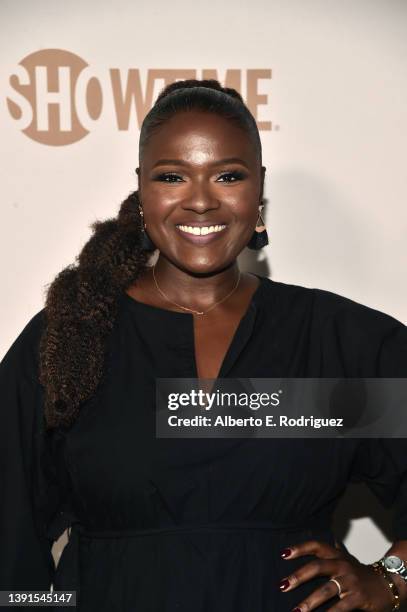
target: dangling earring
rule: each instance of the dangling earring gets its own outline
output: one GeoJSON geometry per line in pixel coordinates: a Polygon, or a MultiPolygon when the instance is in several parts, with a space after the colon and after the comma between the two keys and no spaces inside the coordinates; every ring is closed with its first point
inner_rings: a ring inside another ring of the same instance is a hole
{"type": "Polygon", "coordinates": [[[269,244],[267,231],[265,225],[265,224],[261,215],[261,210],[264,206],[262,203],[259,207],[259,215],[256,226],[255,230],[247,246],[249,248],[253,250],[258,250],[269,244]]]}
{"type": "Polygon", "coordinates": [[[146,231],[146,225],[144,222],[144,215],[143,210],[140,203],[138,205],[140,214],[142,219],[142,235],[141,246],[142,250],[150,251],[155,250],[157,248],[150,238],[146,231]]]}

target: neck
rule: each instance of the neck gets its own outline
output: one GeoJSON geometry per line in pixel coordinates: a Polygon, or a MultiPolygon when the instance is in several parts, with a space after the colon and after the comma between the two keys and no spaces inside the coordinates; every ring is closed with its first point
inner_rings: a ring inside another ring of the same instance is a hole
{"type": "MultiPolygon", "coordinates": [[[[214,303],[225,297],[228,293],[234,289],[239,278],[239,269],[236,261],[228,267],[216,272],[205,274],[196,274],[179,268],[160,257],[154,267],[155,278],[160,290],[170,299],[186,306],[189,306],[198,310],[204,310],[211,307],[214,303]]],[[[155,285],[151,268],[148,272],[149,281],[154,287],[155,285]]]]}

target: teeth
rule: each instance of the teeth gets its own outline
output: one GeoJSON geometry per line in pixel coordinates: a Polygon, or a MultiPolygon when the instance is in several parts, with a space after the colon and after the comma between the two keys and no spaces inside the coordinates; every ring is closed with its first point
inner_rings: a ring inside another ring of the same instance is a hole
{"type": "Polygon", "coordinates": [[[227,226],[225,225],[219,225],[211,226],[197,227],[180,225],[176,225],[180,230],[194,235],[205,235],[221,231],[227,226]]]}

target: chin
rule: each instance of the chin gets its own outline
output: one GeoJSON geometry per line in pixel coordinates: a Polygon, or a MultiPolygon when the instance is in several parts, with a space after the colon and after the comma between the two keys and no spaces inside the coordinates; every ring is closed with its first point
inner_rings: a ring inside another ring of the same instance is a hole
{"type": "Polygon", "coordinates": [[[208,275],[222,272],[225,268],[229,267],[230,263],[222,261],[214,262],[213,261],[209,262],[201,262],[193,261],[189,260],[183,267],[188,273],[196,275],[208,275]]]}

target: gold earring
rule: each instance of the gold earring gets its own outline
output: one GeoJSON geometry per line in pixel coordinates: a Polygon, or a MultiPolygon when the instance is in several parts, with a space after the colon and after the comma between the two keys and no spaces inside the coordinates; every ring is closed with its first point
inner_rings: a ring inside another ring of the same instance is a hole
{"type": "Polygon", "coordinates": [[[152,251],[156,249],[157,248],[151,239],[146,231],[147,226],[144,222],[144,215],[143,210],[140,203],[138,205],[139,210],[142,220],[142,230],[141,245],[142,249],[148,251],[152,251]]]}
{"type": "Polygon", "coordinates": [[[263,204],[261,205],[259,205],[259,214],[258,219],[256,225],[255,231],[259,233],[265,230],[266,228],[265,223],[262,217],[261,212],[261,211],[264,206],[263,204]]]}
{"type": "Polygon", "coordinates": [[[248,248],[254,250],[258,250],[262,248],[268,244],[268,236],[266,228],[264,221],[260,212],[264,205],[262,203],[259,207],[259,214],[255,229],[247,245],[248,248]]]}

